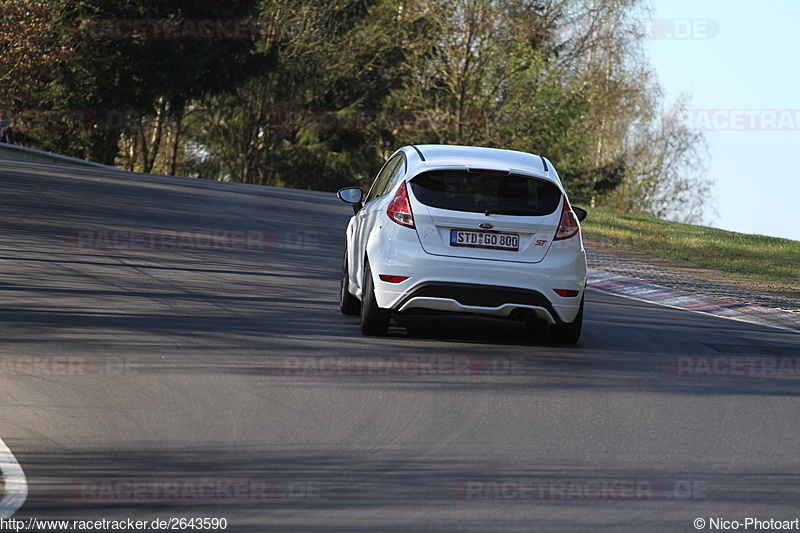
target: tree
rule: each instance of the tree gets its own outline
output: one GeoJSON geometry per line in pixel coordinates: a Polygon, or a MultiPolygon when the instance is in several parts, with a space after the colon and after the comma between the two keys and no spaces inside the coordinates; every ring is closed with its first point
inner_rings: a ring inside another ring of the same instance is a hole
{"type": "Polygon", "coordinates": [[[386,95],[397,83],[404,46],[392,24],[397,1],[341,0],[337,2],[318,0],[299,2],[288,0],[268,0],[263,3],[264,15],[274,20],[280,31],[276,48],[276,69],[237,88],[235,94],[200,99],[197,103],[199,112],[192,121],[197,147],[194,168],[197,176],[255,183],[332,190],[358,179],[368,180],[382,161],[381,140],[384,133],[379,125],[386,95]]]}
{"type": "Polygon", "coordinates": [[[416,24],[427,25],[425,31],[408,33],[428,36],[415,41],[405,65],[409,72],[406,86],[394,93],[394,104],[422,110],[430,129],[396,135],[401,144],[426,141],[500,146],[541,154],[553,159],[573,200],[590,205],[610,205],[627,210],[690,218],[705,212],[701,205],[688,199],[707,197],[708,184],[686,169],[697,168],[702,158],[703,136],[682,128],[662,110],[662,94],[643,52],[645,8],[638,0],[439,0],[414,4],[402,14],[416,24]]]}
{"type": "Polygon", "coordinates": [[[643,53],[643,8],[638,0],[399,0],[373,1],[341,0],[337,2],[268,0],[263,8],[279,20],[282,31],[274,71],[237,88],[236,94],[198,101],[202,127],[196,130],[196,173],[200,176],[306,188],[333,189],[349,182],[367,184],[388,152],[401,145],[430,142],[498,146],[539,153],[553,159],[573,200],[591,205],[609,205],[658,214],[677,209],[678,203],[667,203],[668,197],[685,197],[705,190],[700,179],[675,172],[674,157],[701,157],[702,137],[679,129],[660,112],[662,95],[643,53]]]}
{"type": "Polygon", "coordinates": [[[0,7],[0,100],[6,108],[20,110],[30,104],[30,95],[44,83],[53,78],[65,61],[71,57],[73,49],[60,32],[64,21],[64,0],[15,0],[4,2],[0,7]]]}
{"type": "Polygon", "coordinates": [[[674,105],[655,120],[631,132],[628,137],[626,150],[629,168],[628,177],[619,188],[608,195],[605,205],[622,211],[648,213],[660,218],[667,218],[686,223],[704,223],[715,211],[710,201],[712,182],[702,177],[706,169],[707,143],[702,134],[691,130],[680,120],[686,108],[687,97],[683,96],[674,105]]]}
{"type": "Polygon", "coordinates": [[[181,116],[189,99],[230,90],[265,66],[264,55],[256,53],[255,40],[243,38],[220,39],[218,35],[207,38],[198,33],[194,21],[217,21],[249,19],[256,15],[257,0],[204,1],[186,2],[179,0],[141,0],[135,3],[120,3],[115,0],[75,0],[67,14],[73,21],[77,41],[75,52],[48,92],[53,108],[95,110],[98,116],[116,115],[126,117],[122,124],[102,121],[84,135],[74,155],[113,165],[118,155],[120,139],[124,133],[128,138],[137,137],[142,163],[141,170],[150,171],[155,163],[166,121],[181,116]],[[142,134],[143,123],[155,131],[151,134],[142,134]],[[179,28],[171,34],[163,28],[179,28]],[[143,27],[144,31],[124,30],[143,27]]]}
{"type": "MultiPolygon", "coordinates": [[[[146,172],[184,173],[203,178],[329,190],[353,183],[367,186],[388,154],[401,145],[433,142],[504,147],[541,154],[553,160],[573,201],[687,219],[705,210],[690,200],[707,194],[709,184],[689,170],[702,167],[704,137],[683,128],[664,109],[663,96],[644,52],[646,5],[644,0],[237,0],[221,3],[215,0],[143,0],[120,3],[115,0],[71,0],[60,20],[72,20],[72,36],[55,31],[44,32],[46,46],[71,50],[54,76],[39,72],[38,92],[28,92],[44,109],[87,110],[97,122],[73,134],[40,133],[35,140],[53,150],[146,172]],[[167,25],[205,18],[224,20],[254,16],[272,29],[259,39],[156,38],[147,32],[112,38],[102,32],[116,20],[160,21],[167,25]]],[[[46,0],[48,5],[67,0],[46,0]]]]}

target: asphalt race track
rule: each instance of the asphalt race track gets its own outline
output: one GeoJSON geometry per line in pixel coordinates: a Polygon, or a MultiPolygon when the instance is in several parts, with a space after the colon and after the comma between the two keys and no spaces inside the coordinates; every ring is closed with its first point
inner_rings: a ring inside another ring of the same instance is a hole
{"type": "Polygon", "coordinates": [[[356,319],[338,313],[337,293],[346,222],[353,211],[330,194],[0,160],[0,435],[27,475],[29,497],[14,518],[115,519],[225,518],[228,531],[404,532],[409,531],[695,531],[695,521],[760,519],[793,520],[800,515],[800,336],[796,333],[673,309],[589,290],[584,334],[578,347],[561,347],[530,339],[522,326],[489,320],[402,319],[385,339],[362,337],[356,319]]]}

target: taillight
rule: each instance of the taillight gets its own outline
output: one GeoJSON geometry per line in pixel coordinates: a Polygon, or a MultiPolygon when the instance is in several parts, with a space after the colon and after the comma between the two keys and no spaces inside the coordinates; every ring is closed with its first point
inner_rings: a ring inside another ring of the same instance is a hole
{"type": "Polygon", "coordinates": [[[415,229],[414,219],[409,200],[406,186],[406,182],[402,182],[397,192],[387,208],[387,214],[392,221],[400,225],[415,229]]]}
{"type": "Polygon", "coordinates": [[[572,237],[578,234],[580,228],[578,220],[565,196],[563,204],[561,217],[558,229],[554,240],[564,240],[572,237]]]}
{"type": "Polygon", "coordinates": [[[379,279],[382,281],[395,284],[400,283],[410,278],[406,276],[382,275],[379,275],[379,279]]]}
{"type": "Polygon", "coordinates": [[[557,289],[553,289],[559,296],[564,297],[577,297],[580,293],[581,292],[577,290],[557,289]]]}

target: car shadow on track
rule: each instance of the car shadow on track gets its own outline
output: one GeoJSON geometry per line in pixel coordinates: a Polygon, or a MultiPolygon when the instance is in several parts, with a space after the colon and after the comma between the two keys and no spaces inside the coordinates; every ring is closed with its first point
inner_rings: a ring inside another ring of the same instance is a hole
{"type": "Polygon", "coordinates": [[[478,317],[465,317],[425,315],[393,315],[393,322],[388,334],[389,337],[405,337],[415,339],[462,343],[483,343],[507,345],[549,344],[549,337],[546,325],[529,326],[520,322],[501,319],[478,317]]]}

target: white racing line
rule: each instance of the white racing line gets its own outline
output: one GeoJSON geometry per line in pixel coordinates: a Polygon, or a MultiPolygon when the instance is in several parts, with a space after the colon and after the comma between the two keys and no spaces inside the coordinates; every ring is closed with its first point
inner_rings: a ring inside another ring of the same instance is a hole
{"type": "Polygon", "coordinates": [[[12,453],[2,440],[0,440],[0,470],[2,474],[4,482],[4,487],[2,493],[2,500],[0,500],[0,518],[9,518],[25,503],[28,492],[27,482],[26,477],[21,467],[12,453]]]}

